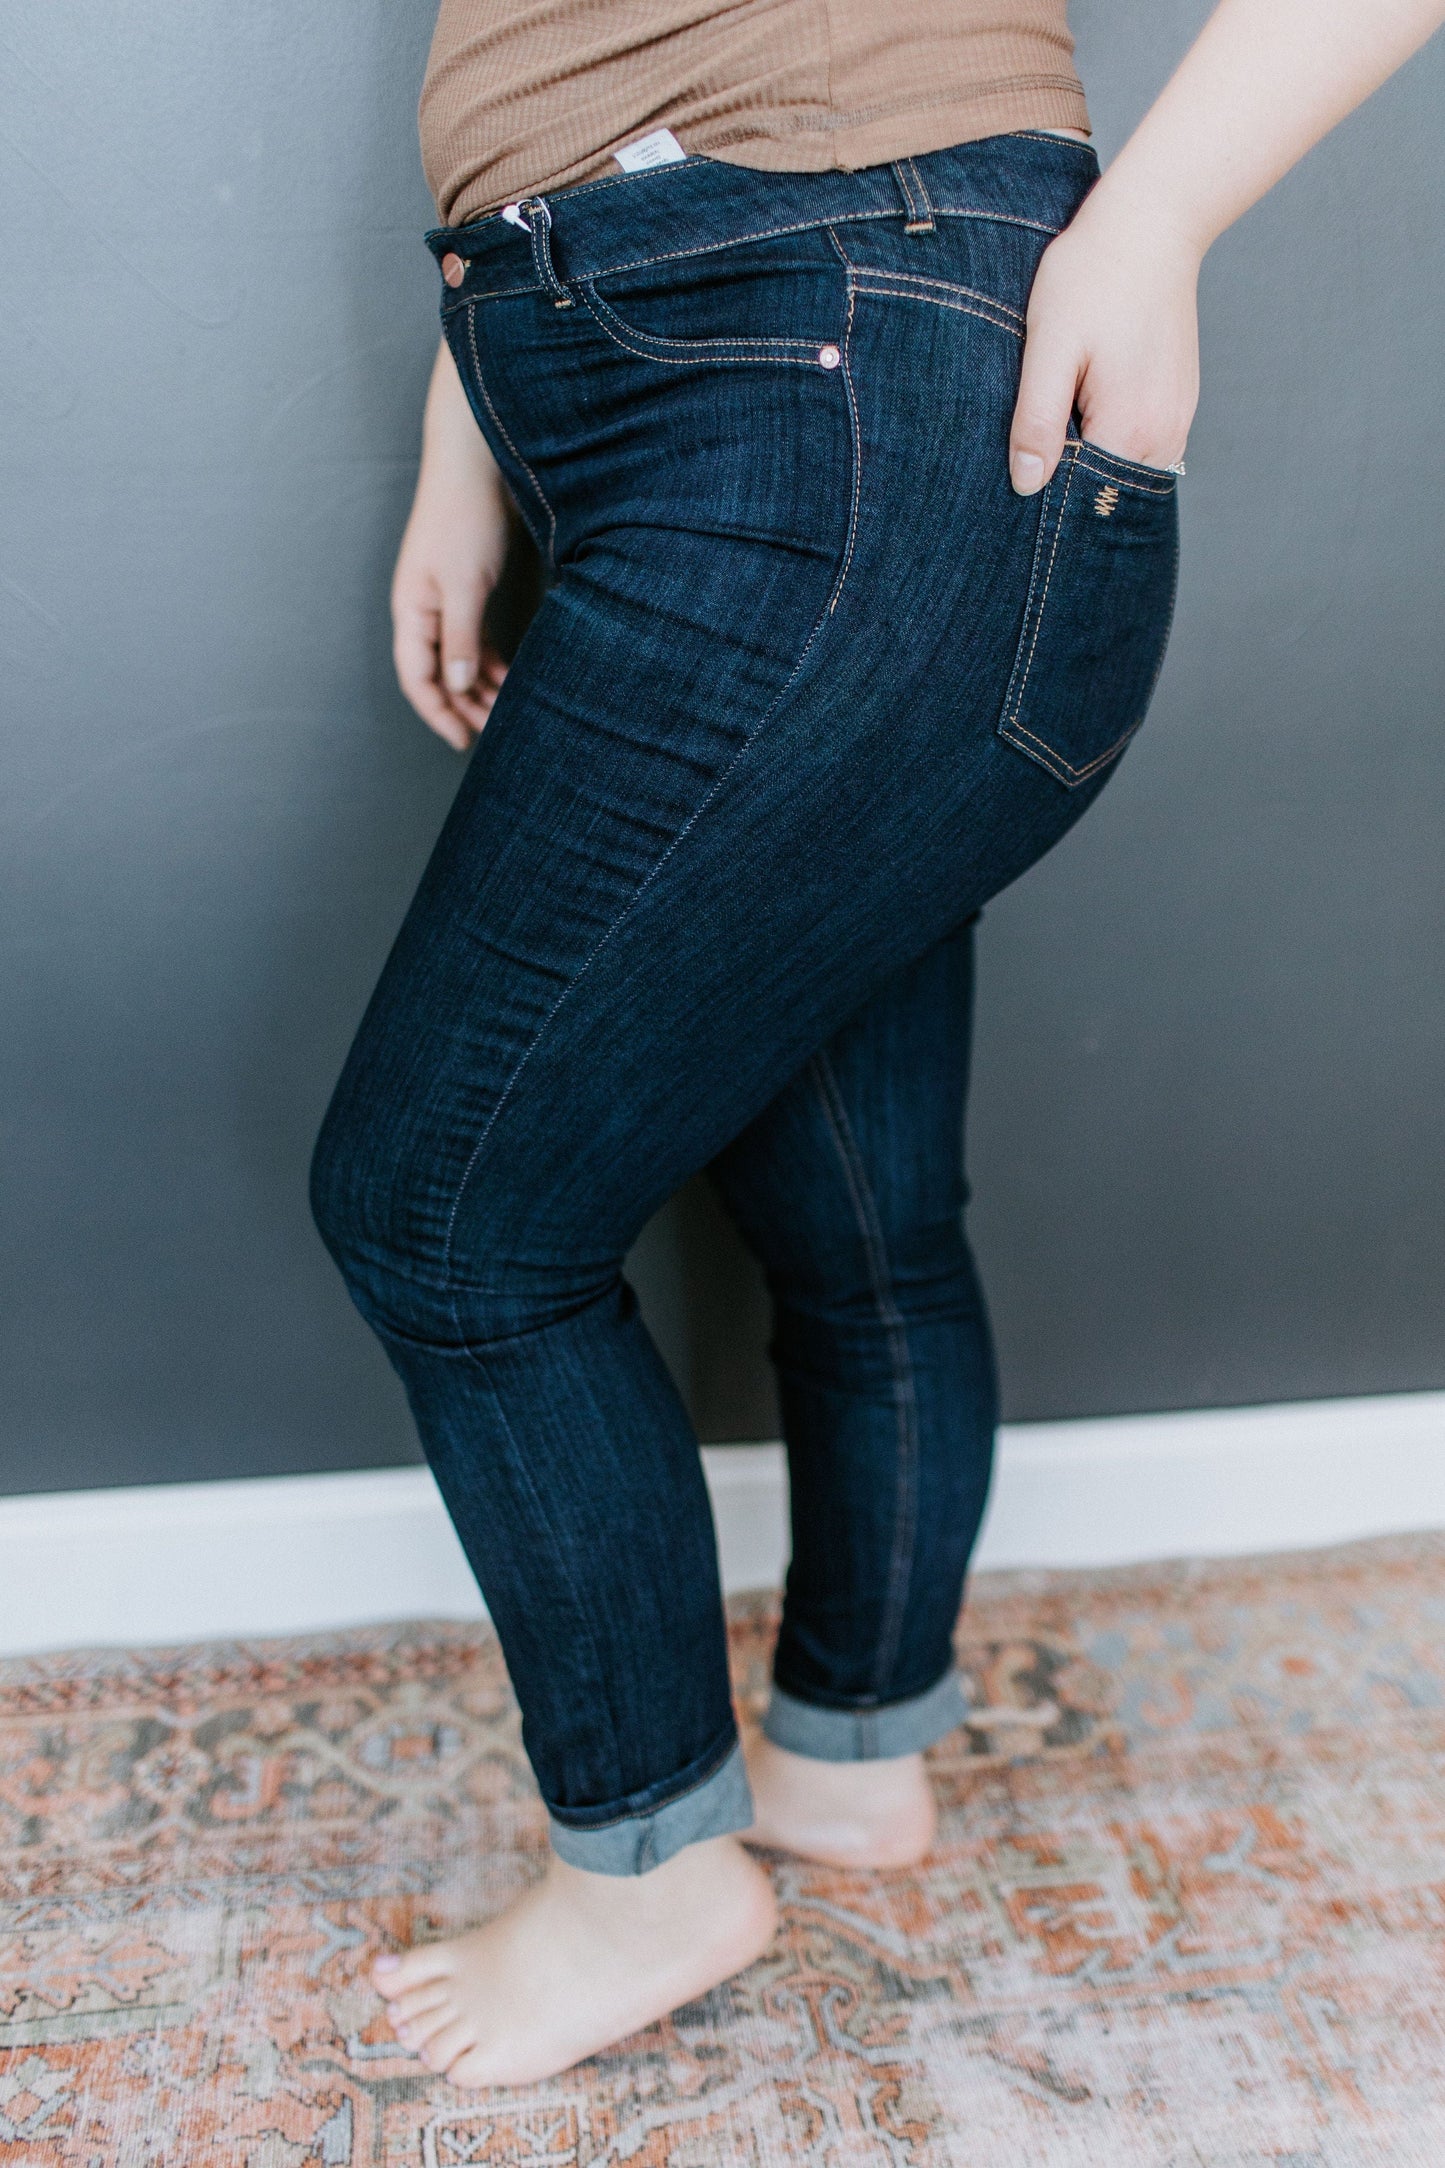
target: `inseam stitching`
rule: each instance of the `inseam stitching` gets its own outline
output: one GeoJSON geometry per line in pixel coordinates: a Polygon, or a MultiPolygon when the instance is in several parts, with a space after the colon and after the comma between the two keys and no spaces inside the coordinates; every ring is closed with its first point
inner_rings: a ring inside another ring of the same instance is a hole
{"type": "MultiPolygon", "coordinates": [[[[877,1205],[827,1050],[823,1048],[810,1061],[825,1117],[836,1145],[868,1263],[876,1307],[886,1335],[893,1370],[899,1456],[898,1504],[883,1626],[875,1666],[875,1692],[882,1693],[900,1641],[916,1546],[918,1433],[916,1387],[906,1329],[894,1297],[877,1205]]],[[[871,1713],[859,1710],[859,1719],[871,1713]]]]}

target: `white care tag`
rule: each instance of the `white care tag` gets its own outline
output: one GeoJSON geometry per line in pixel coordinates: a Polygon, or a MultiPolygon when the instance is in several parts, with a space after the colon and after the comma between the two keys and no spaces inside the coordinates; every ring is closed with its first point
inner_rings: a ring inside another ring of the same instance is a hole
{"type": "Polygon", "coordinates": [[[686,160],[686,154],[670,129],[661,127],[614,153],[615,160],[625,173],[636,173],[686,160]]]}
{"type": "Polygon", "coordinates": [[[510,223],[524,232],[530,233],[530,227],[521,210],[520,203],[510,203],[502,207],[500,215],[504,221],[510,223]]]}

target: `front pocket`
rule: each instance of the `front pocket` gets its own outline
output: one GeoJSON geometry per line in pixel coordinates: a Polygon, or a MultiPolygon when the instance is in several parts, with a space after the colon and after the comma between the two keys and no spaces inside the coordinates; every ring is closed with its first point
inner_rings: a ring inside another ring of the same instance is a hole
{"type": "Polygon", "coordinates": [[[1108,454],[1086,440],[1071,439],[1043,493],[1024,623],[997,731],[1070,789],[1079,786],[1117,758],[1142,723],[1163,660],[1172,614],[1178,562],[1177,488],[1174,475],[1108,454]]]}
{"type": "Polygon", "coordinates": [[[667,362],[745,361],[792,362],[815,368],[836,367],[842,350],[837,346],[806,339],[736,335],[678,338],[648,332],[624,320],[600,294],[594,282],[584,282],[581,289],[585,304],[601,330],[621,349],[641,358],[667,362]]]}
{"type": "Polygon", "coordinates": [[[839,259],[822,233],[811,231],[744,242],[683,257],[617,267],[577,282],[580,297],[603,333],[627,353],[663,362],[788,362],[826,371],[840,365],[846,319],[846,297],[839,259]]]}

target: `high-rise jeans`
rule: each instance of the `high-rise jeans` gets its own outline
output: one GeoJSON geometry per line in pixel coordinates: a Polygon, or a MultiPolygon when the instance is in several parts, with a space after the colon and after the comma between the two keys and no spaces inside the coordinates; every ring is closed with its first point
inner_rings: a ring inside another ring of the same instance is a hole
{"type": "Polygon", "coordinates": [[[788,1749],[839,1761],[920,1750],[964,1714],[950,1642],[988,1483],[996,1394],[986,1313],[961,1227],[973,916],[1079,819],[1143,717],[1168,637],[1177,555],[1176,479],[1077,437],[1041,495],[1015,497],[1005,458],[1030,285],[1039,257],[1098,175],[1088,146],[1025,132],[853,173],[772,174],[701,159],[577,187],[427,238],[466,269],[441,295],[445,333],[478,422],[556,579],[521,645],[346,1063],[316,1152],[314,1210],[350,1289],[403,1379],[424,1446],[501,1638],[558,1853],[598,1872],[641,1873],[696,1839],[746,1827],[752,1811],[730,1698],[715,1538],[694,1434],[620,1271],[624,1251],[668,1194],[704,1167],[767,1272],[791,1480],[793,1545],[767,1732],[788,1749]]]}

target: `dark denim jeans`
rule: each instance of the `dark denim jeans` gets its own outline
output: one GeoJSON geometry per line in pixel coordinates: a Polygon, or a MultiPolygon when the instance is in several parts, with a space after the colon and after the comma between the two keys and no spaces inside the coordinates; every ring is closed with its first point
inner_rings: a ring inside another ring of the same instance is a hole
{"type": "Polygon", "coordinates": [[[1167,640],[1177,553],[1175,478],[1072,439],[1050,488],[1028,501],[1011,493],[1005,451],[1032,273],[1098,172],[1087,147],[1025,133],[851,174],[768,174],[702,160],[584,186],[427,238],[467,267],[442,300],[446,333],[477,418],[557,579],[526,635],[359,1032],[323,1130],[313,1175],[316,1217],[354,1296],[403,1378],[427,1453],[502,1640],[558,1851],[594,1870],[633,1873],[751,1816],[730,1698],[713,1528],[694,1435],[619,1268],[647,1217],[695,1170],[706,1167],[768,1273],[791,1474],[794,1541],[768,1731],[797,1752],[844,1760],[920,1749],[962,1715],[950,1641],[988,1483],[996,1395],[986,1315],[960,1223],[973,916],[1079,818],[1143,716],[1167,640]]]}

